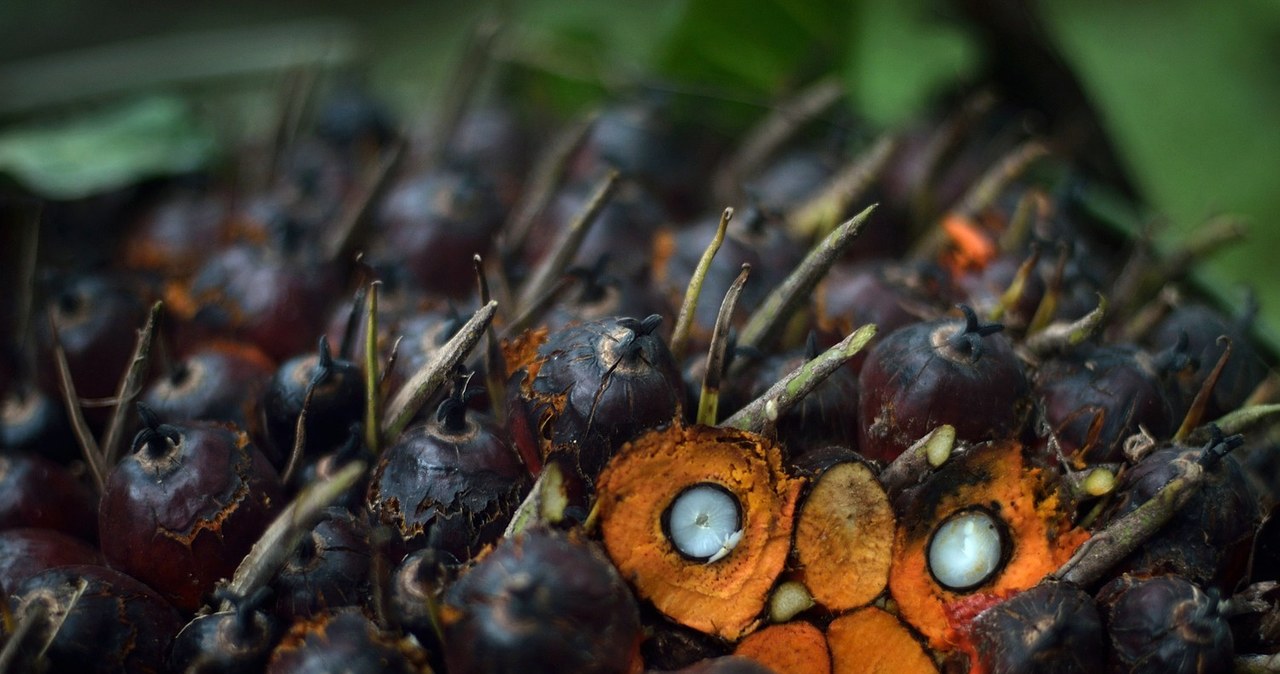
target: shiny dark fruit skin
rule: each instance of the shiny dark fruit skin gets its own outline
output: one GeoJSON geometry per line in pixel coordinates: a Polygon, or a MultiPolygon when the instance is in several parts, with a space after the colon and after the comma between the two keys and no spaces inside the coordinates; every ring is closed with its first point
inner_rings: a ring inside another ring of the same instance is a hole
{"type": "MultiPolygon", "coordinates": [[[[87,399],[113,397],[129,362],[137,334],[146,317],[146,306],[143,294],[122,277],[101,275],[79,275],[57,281],[48,307],[59,336],[78,396],[87,399]]],[[[48,321],[35,321],[42,346],[39,362],[45,365],[42,389],[59,391],[48,321]]],[[[105,423],[105,409],[88,409],[85,414],[92,423],[105,423]]]]}
{"type": "Polygon", "coordinates": [[[377,216],[377,225],[380,229],[379,244],[374,247],[371,258],[398,264],[418,286],[429,294],[461,299],[471,294],[475,287],[472,255],[479,254],[487,258],[493,243],[493,236],[502,222],[504,215],[494,187],[481,172],[462,168],[444,167],[433,171],[410,176],[391,189],[377,216]]]}
{"type": "Polygon", "coordinates": [[[104,563],[98,550],[84,541],[50,529],[21,528],[0,531],[0,595],[7,597],[26,579],[48,569],[71,565],[100,565],[104,563]]]}
{"type": "MultiPolygon", "coordinates": [[[[820,284],[815,294],[819,327],[839,339],[863,325],[875,324],[880,339],[898,329],[935,316],[949,308],[949,300],[954,293],[949,276],[940,266],[926,262],[902,262],[886,259],[873,259],[851,264],[838,262],[820,284]]],[[[855,358],[857,372],[865,360],[865,352],[855,358]]]]}
{"type": "Polygon", "coordinates": [[[1081,348],[1063,357],[1043,362],[1037,372],[1036,392],[1042,401],[1047,422],[1057,435],[1064,454],[1080,462],[1103,463],[1124,461],[1123,446],[1124,440],[1144,427],[1154,438],[1168,438],[1175,429],[1174,411],[1149,355],[1132,347],[1108,345],[1081,348]]]}
{"type": "Polygon", "coordinates": [[[1225,349],[1225,344],[1217,342],[1222,335],[1230,340],[1232,353],[1212,394],[1204,415],[1204,419],[1215,419],[1240,407],[1267,375],[1268,369],[1262,357],[1253,346],[1246,327],[1241,325],[1241,321],[1230,321],[1220,313],[1202,304],[1188,304],[1176,308],[1148,336],[1148,342],[1161,348],[1174,343],[1185,333],[1188,339],[1187,353],[1198,366],[1191,375],[1179,381],[1172,394],[1180,411],[1185,412],[1225,349]]]}
{"type": "Polygon", "coordinates": [[[180,609],[193,612],[218,580],[232,576],[240,561],[284,503],[281,485],[274,469],[241,431],[208,422],[189,422],[173,428],[174,436],[158,438],[152,445],[135,440],[136,451],[125,457],[110,474],[101,501],[98,521],[103,554],[113,568],[120,569],[148,583],[180,609]]]}
{"type": "MultiPolygon", "coordinates": [[[[1255,533],[1262,519],[1259,502],[1237,457],[1231,453],[1205,469],[1205,484],[1173,515],[1172,519],[1118,566],[1117,571],[1152,574],[1175,573],[1206,588],[1215,587],[1225,593],[1232,590],[1247,568],[1255,533]]],[[[1175,445],[1152,453],[1126,471],[1118,487],[1119,499],[1111,517],[1119,518],[1155,496],[1159,489],[1179,472],[1176,463],[1196,461],[1204,450],[1175,445]]]]}
{"type": "Polygon", "coordinates": [[[325,310],[337,287],[335,271],[325,264],[291,260],[263,247],[241,244],[226,248],[209,257],[191,282],[187,297],[169,302],[176,313],[190,320],[188,339],[213,336],[250,341],[278,363],[307,350],[323,327],[325,310]]]}
{"type": "Polygon", "coordinates": [[[278,621],[261,611],[247,607],[195,616],[176,636],[168,658],[168,671],[189,674],[256,674],[262,672],[274,646],[280,630],[278,621]]]}
{"type": "Polygon", "coordinates": [[[339,671],[351,674],[424,674],[430,671],[426,664],[426,654],[418,647],[379,630],[376,625],[357,611],[347,609],[331,613],[322,614],[310,620],[300,620],[293,625],[273,652],[265,670],[266,674],[326,674],[339,671]]]}
{"type": "Polygon", "coordinates": [[[274,614],[286,623],[290,623],[296,618],[309,618],[327,610],[350,606],[362,606],[368,603],[370,594],[369,571],[371,555],[368,523],[344,509],[331,507],[326,510],[322,520],[302,542],[269,585],[274,591],[274,614]]]}
{"type": "Polygon", "coordinates": [[[629,672],[637,656],[641,633],[638,610],[631,593],[598,545],[575,535],[544,529],[532,529],[510,539],[504,539],[447,589],[443,609],[445,661],[450,674],[576,672],[583,674],[608,674],[629,672]]]}
{"type": "Polygon", "coordinates": [[[179,278],[188,276],[196,271],[207,254],[226,243],[228,232],[229,199],[227,195],[202,184],[179,185],[150,204],[132,224],[124,242],[122,254],[126,268],[137,270],[145,270],[160,273],[169,278],[179,278]]]}
{"type": "Polygon", "coordinates": [[[1226,619],[1218,610],[1218,594],[1206,592],[1188,580],[1175,575],[1144,578],[1126,575],[1115,579],[1098,593],[1099,604],[1106,607],[1105,618],[1110,638],[1113,670],[1130,674],[1213,674],[1233,671],[1234,641],[1226,619]]]}
{"type": "Polygon", "coordinates": [[[980,350],[966,352],[950,348],[948,340],[967,329],[964,320],[943,320],[914,324],[888,334],[871,352],[859,376],[860,399],[859,422],[862,427],[858,448],[866,457],[889,462],[921,437],[943,423],[954,425],[958,439],[973,441],[1013,438],[1021,434],[1031,407],[1029,381],[1008,337],[996,333],[980,337],[980,350]]]}
{"type": "Polygon", "coordinates": [[[620,445],[644,431],[671,423],[683,410],[684,392],[678,367],[664,341],[653,333],[657,325],[646,327],[632,319],[614,319],[569,326],[550,335],[538,350],[536,371],[531,373],[527,367],[514,373],[508,386],[509,417],[515,445],[529,470],[538,472],[547,459],[555,457],[590,484],[620,445]]]}
{"type": "Polygon", "coordinates": [[[165,657],[174,636],[182,626],[179,613],[154,591],[135,579],[107,567],[88,565],[73,565],[51,569],[29,578],[19,586],[11,599],[11,605],[19,615],[26,611],[26,602],[45,601],[51,616],[65,616],[46,655],[51,672],[119,673],[144,674],[165,672],[165,657]],[[83,583],[83,592],[73,601],[83,583]]]}
{"type": "MultiPolygon", "coordinates": [[[[621,279],[630,281],[646,279],[653,261],[648,253],[653,248],[655,237],[667,218],[666,211],[648,189],[631,181],[623,181],[593,220],[573,260],[573,266],[592,267],[603,256],[609,256],[609,271],[621,279]]],[[[517,269],[517,273],[525,275],[549,254],[562,234],[586,207],[597,186],[587,183],[569,185],[558,193],[548,209],[548,213],[535,223],[521,252],[522,269],[517,269]]]]}
{"type": "Polygon", "coordinates": [[[15,528],[42,528],[56,530],[90,542],[96,541],[98,532],[95,525],[97,505],[88,487],[73,477],[66,468],[47,459],[28,454],[0,454],[0,530],[15,528]]]}
{"type": "Polygon", "coordinates": [[[6,453],[21,452],[34,453],[64,465],[82,457],[66,416],[65,407],[59,400],[47,394],[41,389],[32,387],[21,390],[12,390],[0,400],[0,450],[6,453]]]}
{"type": "Polygon", "coordinates": [[[1055,581],[1045,581],[984,611],[974,618],[969,628],[979,671],[991,674],[1087,674],[1104,671],[1106,664],[1107,641],[1101,618],[1093,598],[1075,586],[1055,581]]]}
{"type": "Polygon", "coordinates": [[[304,455],[315,457],[335,449],[346,441],[350,425],[363,419],[365,399],[365,381],[359,367],[351,361],[331,356],[326,338],[322,338],[319,353],[295,357],[280,366],[264,391],[261,406],[272,462],[280,468],[292,450],[296,439],[297,421],[306,400],[307,391],[319,370],[321,378],[316,384],[307,414],[304,455]]]}
{"type": "Polygon", "coordinates": [[[429,422],[406,430],[395,444],[387,448],[370,484],[369,505],[380,521],[395,530],[411,550],[427,546],[447,554],[457,561],[465,561],[498,538],[530,486],[529,473],[492,419],[484,415],[472,413],[456,421],[454,426],[438,416],[429,422]]]}
{"type": "Polygon", "coordinates": [[[242,428],[251,429],[258,424],[257,406],[263,391],[274,370],[274,364],[257,348],[246,343],[217,342],[206,345],[190,353],[169,372],[152,383],[144,392],[141,399],[163,419],[221,421],[233,423],[242,428]]]}
{"type": "Polygon", "coordinates": [[[442,553],[430,548],[425,548],[406,555],[396,568],[390,580],[389,594],[390,598],[389,610],[393,623],[406,632],[414,636],[430,650],[437,651],[439,639],[435,631],[435,617],[432,613],[432,607],[440,604],[444,589],[452,581],[451,572],[456,572],[458,565],[445,565],[442,553]]]}

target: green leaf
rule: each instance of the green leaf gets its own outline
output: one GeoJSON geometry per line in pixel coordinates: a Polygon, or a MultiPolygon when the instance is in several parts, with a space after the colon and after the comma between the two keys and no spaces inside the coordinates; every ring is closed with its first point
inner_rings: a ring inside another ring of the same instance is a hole
{"type": "Polygon", "coordinates": [[[874,122],[885,127],[896,126],[922,114],[931,98],[944,88],[958,84],[973,74],[978,64],[978,50],[973,38],[958,22],[931,13],[936,4],[927,0],[908,0],[884,2],[865,0],[858,4],[855,29],[856,36],[844,73],[858,110],[874,122]]]}
{"type": "Polygon", "coordinates": [[[1275,37],[1280,34],[1280,5],[1269,0],[1245,0],[1229,3],[1206,3],[1195,0],[1174,0],[1158,3],[1120,3],[1091,0],[1049,0],[1041,4],[1050,31],[1099,108],[1113,140],[1154,211],[1169,218],[1173,225],[1167,240],[1185,238],[1192,229],[1219,211],[1240,214],[1250,221],[1250,241],[1220,254],[1207,265],[1215,286],[1254,283],[1271,333],[1280,325],[1280,284],[1259,282],[1274,277],[1274,252],[1280,245],[1280,193],[1275,186],[1280,167],[1280,83],[1275,66],[1280,56],[1275,37]]]}
{"type": "Polygon", "coordinates": [[[215,135],[197,123],[187,107],[176,98],[154,96],[98,110],[55,124],[34,124],[9,128],[0,134],[0,173],[7,173],[34,193],[50,199],[74,199],[122,187],[146,178],[191,171],[202,167],[212,158],[215,148],[215,135]]]}

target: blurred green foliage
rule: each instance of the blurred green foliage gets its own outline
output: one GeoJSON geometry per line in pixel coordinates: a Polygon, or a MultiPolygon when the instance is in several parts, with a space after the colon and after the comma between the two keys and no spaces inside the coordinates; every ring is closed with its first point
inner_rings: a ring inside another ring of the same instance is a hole
{"type": "MultiPolygon", "coordinates": [[[[884,129],[910,121],[940,89],[981,76],[985,51],[974,30],[956,17],[964,0],[846,0],[763,0],[749,4],[724,0],[651,0],[635,3],[552,0],[495,3],[354,3],[332,0],[262,4],[241,0],[210,6],[181,7],[149,0],[147,14],[121,13],[110,3],[59,0],[45,3],[7,3],[0,7],[0,25],[9,29],[0,44],[0,83],[5,75],[3,59],[30,56],[41,48],[40,30],[55,36],[48,49],[103,42],[157,32],[322,17],[347,22],[361,38],[364,76],[408,119],[425,119],[443,91],[470,24],[484,14],[500,9],[508,14],[497,64],[527,78],[526,90],[544,103],[570,109],[641,84],[682,93],[701,104],[724,109],[727,123],[743,125],[763,114],[774,97],[828,73],[841,76],[863,118],[884,129]]],[[[1209,268],[1220,289],[1248,281],[1258,290],[1274,335],[1280,323],[1280,283],[1269,255],[1280,241],[1280,66],[1280,3],[1270,0],[1129,2],[1122,0],[1039,0],[1047,36],[1081,80],[1152,216],[1167,216],[1166,242],[1180,239],[1215,212],[1235,212],[1250,220],[1252,242],[1222,254],[1209,268]]],[[[104,126],[98,140],[85,125],[76,125],[79,147],[28,124],[10,128],[0,148],[1,169],[54,196],[70,196],[73,182],[135,170],[140,177],[165,168],[153,152],[125,148],[121,129],[104,126]],[[65,171],[66,162],[77,156],[87,165],[65,171]]],[[[271,117],[230,111],[202,100],[202,110],[215,112],[225,128],[259,130],[271,117]]],[[[259,94],[222,97],[262,108],[275,99],[259,94]]],[[[187,165],[190,154],[165,152],[174,169],[187,165]]],[[[256,79],[253,85],[269,91],[281,79],[256,79]]],[[[236,82],[218,82],[218,91],[236,87],[236,82]]],[[[156,136],[177,141],[174,129],[156,136]]],[[[208,91],[186,86],[184,96],[208,91]]]]}

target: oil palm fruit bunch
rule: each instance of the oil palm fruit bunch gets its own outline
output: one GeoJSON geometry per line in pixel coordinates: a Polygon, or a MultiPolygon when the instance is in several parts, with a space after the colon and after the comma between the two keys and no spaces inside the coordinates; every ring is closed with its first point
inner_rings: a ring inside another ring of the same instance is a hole
{"type": "MultiPolygon", "coordinates": [[[[157,184],[112,216],[51,206],[64,227],[111,233],[110,250],[91,265],[45,251],[14,292],[31,312],[5,338],[0,445],[0,585],[5,593],[0,671],[238,672],[389,671],[783,672],[1273,671],[1280,646],[1280,545],[1271,516],[1278,502],[1275,357],[1250,333],[1251,308],[1224,312],[1186,279],[1203,246],[1160,257],[1097,210],[1094,195],[1110,188],[1055,136],[1034,134],[1016,103],[968,91],[908,128],[869,134],[828,81],[796,93],[821,107],[782,102],[742,136],[699,137],[697,114],[653,95],[617,100],[582,120],[534,125],[518,100],[498,93],[426,133],[400,133],[373,99],[342,89],[268,157],[245,149],[246,181],[214,173],[157,184]]],[[[33,241],[41,223],[26,201],[4,202],[5,228],[33,241]]],[[[1214,220],[1209,229],[1228,240],[1234,225],[1214,220]]]]}

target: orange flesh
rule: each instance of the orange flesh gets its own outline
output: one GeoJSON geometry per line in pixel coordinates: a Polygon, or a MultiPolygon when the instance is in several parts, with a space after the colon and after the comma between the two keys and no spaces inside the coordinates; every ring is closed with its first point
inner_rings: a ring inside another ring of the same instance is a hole
{"type": "Polygon", "coordinates": [[[755,632],[743,639],[734,651],[734,655],[750,658],[780,673],[793,674],[831,674],[831,657],[826,638],[816,626],[806,622],[793,622],[782,624],[771,625],[755,632]]]}
{"type": "Polygon", "coordinates": [[[609,556],[640,597],[650,600],[660,612],[685,626],[735,641],[756,628],[771,588],[789,554],[795,506],[803,482],[784,474],[779,448],[762,437],[741,431],[702,426],[678,426],[651,432],[624,446],[602,473],[597,488],[602,538],[609,556]],[[736,497],[742,510],[742,538],[724,558],[708,563],[686,559],[675,550],[663,529],[663,513],[686,488],[701,483],[717,484],[736,497]]]}
{"type": "Polygon", "coordinates": [[[934,662],[914,635],[894,616],[876,607],[867,607],[836,619],[829,625],[827,634],[834,674],[911,674],[934,673],[938,671],[934,662]]]}
{"type": "Polygon", "coordinates": [[[865,465],[850,462],[835,465],[823,473],[802,506],[796,525],[795,550],[805,584],[816,601],[835,612],[864,606],[881,594],[887,583],[892,556],[895,521],[887,496],[873,473],[865,465]]]}
{"type": "Polygon", "coordinates": [[[966,216],[956,213],[950,213],[943,218],[942,225],[944,231],[954,246],[954,263],[957,270],[980,268],[985,267],[997,254],[996,244],[992,239],[982,232],[976,222],[966,216]]]}
{"type": "Polygon", "coordinates": [[[950,609],[975,592],[1004,596],[1033,586],[1064,563],[1089,535],[1083,530],[1071,527],[1055,493],[1046,493],[1040,468],[1025,468],[1020,444],[1013,442],[978,445],[935,476],[963,471],[963,482],[953,486],[936,503],[932,513],[917,513],[898,529],[889,584],[890,593],[899,606],[902,618],[922,633],[934,649],[945,650],[955,649],[962,641],[950,617],[950,609]],[[939,586],[927,568],[927,548],[933,528],[954,512],[973,506],[983,506],[1002,519],[1012,540],[1007,562],[988,583],[961,594],[939,586]]]}

